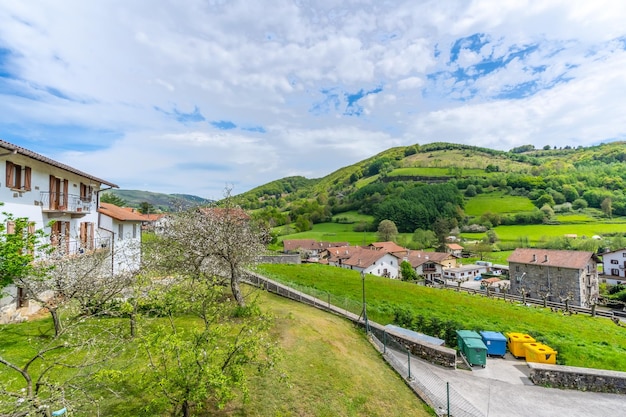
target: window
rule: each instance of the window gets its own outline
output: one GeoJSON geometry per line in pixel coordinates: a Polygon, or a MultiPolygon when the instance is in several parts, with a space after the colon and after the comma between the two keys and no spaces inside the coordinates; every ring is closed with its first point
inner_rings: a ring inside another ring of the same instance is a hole
{"type": "Polygon", "coordinates": [[[615,276],[619,276],[619,269],[611,269],[611,275],[615,276]]]}
{"type": "Polygon", "coordinates": [[[118,240],[123,240],[124,227],[123,224],[119,224],[118,227],[118,240]]]}
{"type": "Polygon", "coordinates": [[[80,200],[84,202],[91,202],[92,198],[93,190],[93,186],[82,183],[80,183],[80,200]]]}
{"type": "Polygon", "coordinates": [[[92,250],[94,247],[94,222],[81,222],[80,225],[80,238],[81,248],[88,250],[92,250]]]}
{"type": "Polygon", "coordinates": [[[64,221],[55,221],[52,226],[51,234],[50,237],[52,245],[57,247],[60,249],[64,249],[66,254],[69,253],[70,239],[70,222],[64,221]]]}
{"type": "Polygon", "coordinates": [[[610,263],[613,264],[619,264],[619,261],[615,259],[612,259],[610,263]]]}
{"type": "Polygon", "coordinates": [[[626,257],[626,252],[623,252],[622,255],[625,259],[626,257]]]}
{"type": "Polygon", "coordinates": [[[137,238],[137,224],[133,224],[132,227],[132,235],[133,239],[137,238]]]}
{"type": "Polygon", "coordinates": [[[11,162],[7,161],[6,164],[6,185],[8,188],[29,191],[31,190],[31,167],[22,166],[15,164],[11,162]]]}

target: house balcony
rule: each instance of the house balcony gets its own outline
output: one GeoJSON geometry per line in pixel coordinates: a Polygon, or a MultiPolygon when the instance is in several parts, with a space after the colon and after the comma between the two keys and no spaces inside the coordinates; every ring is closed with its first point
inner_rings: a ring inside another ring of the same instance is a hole
{"type": "Polygon", "coordinates": [[[41,192],[39,203],[42,207],[43,212],[50,213],[69,213],[75,215],[83,215],[91,212],[91,199],[87,198],[82,198],[77,195],[54,192],[41,192]]]}

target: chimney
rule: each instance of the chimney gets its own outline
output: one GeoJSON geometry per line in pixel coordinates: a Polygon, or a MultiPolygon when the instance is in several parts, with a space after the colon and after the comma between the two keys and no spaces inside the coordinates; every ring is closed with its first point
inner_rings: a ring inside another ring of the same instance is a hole
{"type": "Polygon", "coordinates": [[[536,254],[533,254],[532,258],[532,262],[536,262],[537,261],[536,256],[536,254]]]}
{"type": "Polygon", "coordinates": [[[548,256],[546,253],[545,257],[544,262],[548,262],[548,256]]]}

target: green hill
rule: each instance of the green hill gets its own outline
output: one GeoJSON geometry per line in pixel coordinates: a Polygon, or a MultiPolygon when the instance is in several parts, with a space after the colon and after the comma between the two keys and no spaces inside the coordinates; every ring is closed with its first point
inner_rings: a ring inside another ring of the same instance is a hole
{"type": "Polygon", "coordinates": [[[355,164],[337,170],[322,178],[289,177],[271,182],[236,196],[239,204],[273,227],[289,225],[288,233],[309,231],[314,224],[329,222],[347,212],[371,216],[370,231],[383,219],[393,220],[400,232],[412,233],[417,229],[441,230],[477,224],[486,230],[497,225],[557,224],[559,215],[588,210],[596,219],[626,216],[626,142],[616,142],[585,148],[551,148],[535,149],[530,145],[518,147],[507,152],[465,145],[439,142],[429,144],[392,148],[355,164]]]}
{"type": "Polygon", "coordinates": [[[198,205],[206,205],[212,203],[212,200],[205,199],[194,195],[180,194],[166,194],[147,191],[135,190],[129,190],[111,189],[106,192],[123,199],[126,203],[125,206],[139,208],[141,203],[146,202],[152,205],[157,212],[169,212],[187,208],[198,205]]]}

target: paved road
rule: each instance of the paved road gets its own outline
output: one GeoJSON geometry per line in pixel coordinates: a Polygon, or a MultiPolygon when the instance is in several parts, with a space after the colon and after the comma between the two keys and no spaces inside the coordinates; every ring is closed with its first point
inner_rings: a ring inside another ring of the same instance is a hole
{"type": "Polygon", "coordinates": [[[571,417],[602,417],[626,415],[626,395],[596,393],[548,388],[533,385],[528,377],[529,369],[524,360],[515,360],[508,352],[506,358],[488,358],[486,368],[476,367],[471,371],[446,369],[421,361],[420,366],[426,367],[445,381],[485,416],[538,417],[566,416],[571,417]]]}

